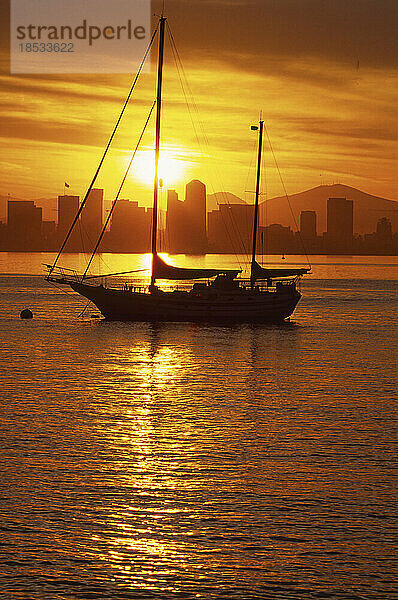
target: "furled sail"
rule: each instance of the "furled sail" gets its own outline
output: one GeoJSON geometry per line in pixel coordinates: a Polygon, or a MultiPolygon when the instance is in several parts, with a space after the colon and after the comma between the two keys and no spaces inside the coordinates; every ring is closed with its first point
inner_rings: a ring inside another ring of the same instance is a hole
{"type": "Polygon", "coordinates": [[[240,270],[220,269],[205,269],[177,267],[169,265],[162,260],[157,254],[153,254],[153,272],[156,279],[179,280],[187,280],[213,277],[217,275],[224,274],[233,279],[237,276],[240,270]]]}
{"type": "Polygon", "coordinates": [[[252,277],[254,280],[261,279],[268,279],[279,278],[303,275],[311,271],[309,268],[267,268],[261,267],[255,260],[252,266],[252,277]]]}

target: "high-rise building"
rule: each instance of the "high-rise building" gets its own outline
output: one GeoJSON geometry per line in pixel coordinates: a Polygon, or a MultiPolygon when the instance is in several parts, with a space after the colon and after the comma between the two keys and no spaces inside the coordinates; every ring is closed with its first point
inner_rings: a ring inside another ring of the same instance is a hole
{"type": "Polygon", "coordinates": [[[306,210],[308,211],[301,211],[300,216],[300,234],[304,241],[312,241],[316,238],[317,234],[316,226],[317,220],[317,216],[315,211],[306,210]]]}
{"type": "MultiPolygon", "coordinates": [[[[77,213],[79,208],[79,196],[65,195],[60,195],[58,198],[58,216],[57,235],[58,245],[63,243],[77,213]]],[[[79,226],[80,226],[80,218],[74,228],[65,247],[65,252],[77,252],[82,249],[81,246],[79,226]]]]}
{"type": "Polygon", "coordinates": [[[8,200],[7,234],[9,250],[26,251],[39,251],[41,247],[42,213],[42,208],[35,206],[34,201],[18,201],[8,200]]]}
{"type": "Polygon", "coordinates": [[[353,235],[353,201],[345,198],[329,198],[327,204],[327,231],[326,238],[329,251],[348,252],[352,249],[353,235]]]}
{"type": "Polygon", "coordinates": [[[225,220],[229,220],[229,215],[224,213],[222,207],[227,207],[230,205],[220,205],[218,209],[209,212],[207,221],[208,225],[207,229],[208,235],[209,253],[228,252],[234,252],[231,239],[228,233],[225,220]]]}
{"type": "Polygon", "coordinates": [[[389,218],[383,217],[383,218],[379,219],[377,223],[376,230],[376,236],[381,239],[386,240],[390,240],[392,237],[392,224],[389,218]]]}
{"type": "Polygon", "coordinates": [[[217,210],[209,212],[208,219],[208,237],[210,248],[215,252],[251,253],[253,222],[254,205],[238,204],[220,204],[217,210]]]}
{"type": "Polygon", "coordinates": [[[7,241],[7,225],[3,222],[0,221],[0,251],[4,251],[8,249],[7,241]]]}
{"type": "MultiPolygon", "coordinates": [[[[263,228],[264,238],[265,253],[284,253],[289,252],[289,248],[291,248],[294,242],[294,235],[289,226],[283,226],[280,224],[276,223],[263,228]]],[[[261,248],[258,243],[258,251],[261,252],[261,248]]]]}
{"type": "Polygon", "coordinates": [[[186,224],[185,226],[189,237],[189,251],[194,254],[199,254],[206,253],[207,249],[206,220],[206,186],[201,182],[197,180],[193,180],[186,185],[185,205],[184,208],[186,224]]]}
{"type": "Polygon", "coordinates": [[[150,245],[150,216],[147,212],[144,207],[138,206],[138,202],[125,199],[120,199],[117,203],[112,214],[109,242],[111,249],[118,252],[145,252],[149,251],[150,245]]]}
{"type": "Polygon", "coordinates": [[[103,189],[97,189],[93,188],[91,190],[81,214],[82,236],[86,247],[85,250],[91,250],[95,245],[101,233],[103,225],[103,189]]]}
{"type": "Polygon", "coordinates": [[[41,229],[42,237],[42,242],[41,249],[48,251],[53,251],[59,247],[57,243],[56,236],[56,225],[55,221],[42,221],[42,231],[41,229]]]}
{"type": "Polygon", "coordinates": [[[188,246],[190,242],[188,228],[186,220],[184,203],[178,199],[178,195],[175,190],[167,190],[167,204],[166,225],[165,234],[166,250],[171,253],[185,253],[189,250],[188,246]]]}

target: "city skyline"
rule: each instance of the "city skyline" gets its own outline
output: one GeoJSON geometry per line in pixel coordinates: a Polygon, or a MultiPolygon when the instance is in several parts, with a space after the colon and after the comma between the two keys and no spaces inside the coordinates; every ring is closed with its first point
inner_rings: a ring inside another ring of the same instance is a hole
{"type": "MultiPolygon", "coordinates": [[[[220,203],[216,208],[207,206],[206,185],[197,179],[186,183],[184,199],[180,199],[176,191],[172,189],[166,190],[167,206],[160,220],[159,235],[160,250],[173,254],[239,253],[247,254],[251,244],[254,206],[241,201],[220,203]]],[[[346,197],[330,196],[326,204],[326,228],[319,227],[319,209],[300,210],[296,230],[277,222],[260,221],[257,251],[261,254],[284,253],[295,254],[301,253],[318,254],[328,253],[345,254],[385,253],[393,255],[398,253],[398,235],[393,228],[391,221],[381,209],[372,227],[363,235],[358,235],[354,228],[354,212],[355,200],[346,197]]],[[[34,201],[8,200],[8,221],[0,229],[0,246],[1,250],[32,251],[55,251],[63,242],[77,214],[80,204],[79,196],[64,194],[57,197],[57,222],[42,219],[42,208],[35,205],[34,201]]],[[[152,210],[139,205],[137,201],[123,198],[115,205],[99,247],[99,252],[126,253],[146,252],[150,251],[150,237],[152,221],[152,210]]],[[[66,252],[92,252],[104,226],[107,212],[104,208],[104,190],[92,188],[86,204],[71,233],[65,247],[66,252]]]]}

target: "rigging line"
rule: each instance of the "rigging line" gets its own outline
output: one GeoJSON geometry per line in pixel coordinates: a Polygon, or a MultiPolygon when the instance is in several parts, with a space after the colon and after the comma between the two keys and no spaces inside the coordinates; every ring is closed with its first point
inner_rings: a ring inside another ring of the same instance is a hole
{"type": "Polygon", "coordinates": [[[180,83],[184,93],[185,99],[191,119],[193,128],[196,136],[198,145],[205,157],[206,153],[203,150],[200,138],[192,114],[192,109],[193,109],[196,114],[198,124],[200,128],[204,143],[209,147],[209,142],[201,120],[199,110],[197,105],[187,76],[177,47],[170,27],[169,25],[169,35],[173,51],[176,64],[180,79],[180,83]],[[189,96],[189,101],[187,97],[187,91],[189,96]],[[187,89],[185,92],[184,83],[187,89]],[[191,110],[190,102],[193,105],[191,110]]]}
{"type": "MultiPolygon", "coordinates": [[[[79,300],[81,298],[77,298],[78,294],[66,291],[65,289],[58,286],[55,282],[51,281],[49,281],[50,284],[63,293],[67,295],[75,298],[79,300]]],[[[82,316],[86,310],[88,306],[93,303],[89,300],[88,302],[82,311],[79,313],[78,318],[82,316]]]]}
{"type": "Polygon", "coordinates": [[[71,292],[69,292],[63,288],[59,287],[57,284],[52,281],[49,281],[50,285],[52,285],[62,293],[75,298],[75,299],[82,300],[76,296],[78,296],[78,294],[71,292]]]}
{"type": "Polygon", "coordinates": [[[129,172],[134,159],[151,116],[154,108],[156,104],[156,99],[152,105],[141,133],[122,180],[115,198],[110,209],[100,235],[98,239],[82,277],[82,281],[84,280],[90,267],[95,254],[101,242],[109,222],[114,209],[118,200],[124,184],[129,172]]]}
{"type": "MultiPolygon", "coordinates": [[[[253,179],[255,179],[256,173],[256,160],[257,152],[256,154],[257,139],[258,138],[254,137],[250,150],[250,157],[251,155],[250,164],[247,173],[245,186],[245,198],[247,197],[246,193],[254,193],[249,191],[249,179],[251,176],[253,170],[253,179]]],[[[245,223],[246,231],[249,232],[249,238],[251,234],[250,229],[253,220],[253,216],[246,212],[245,217],[245,223]]],[[[250,200],[250,206],[253,206],[254,210],[254,204],[251,204],[251,198],[250,200]]],[[[248,249],[245,249],[246,253],[248,257],[248,249]]],[[[261,169],[261,173],[263,172],[261,169]]]]}
{"type": "MultiPolygon", "coordinates": [[[[246,255],[248,258],[248,250],[246,246],[240,230],[239,225],[233,214],[232,206],[228,199],[227,193],[223,190],[221,193],[225,200],[224,205],[228,206],[230,210],[228,212],[229,217],[230,225],[239,247],[239,244],[243,255],[246,255]]],[[[223,212],[224,211],[220,210],[227,234],[233,248],[235,247],[234,240],[230,234],[229,229],[224,218],[223,212]]],[[[223,205],[221,203],[217,203],[219,207],[223,205]]]]}
{"type": "Polygon", "coordinates": [[[83,230],[81,220],[79,220],[78,225],[78,229],[80,238],[81,248],[83,252],[84,255],[85,253],[85,246],[83,236],[83,230]]]}
{"type": "Polygon", "coordinates": [[[183,86],[184,85],[183,81],[184,81],[190,98],[190,102],[192,103],[192,107],[197,117],[198,124],[200,128],[203,139],[207,147],[210,145],[200,117],[199,109],[195,101],[194,95],[190,86],[188,78],[185,72],[184,66],[174,39],[170,26],[168,26],[169,34],[172,46],[175,52],[176,58],[177,71],[179,66],[182,74],[182,78],[180,75],[180,82],[183,89],[186,101],[191,118],[193,127],[196,135],[198,144],[204,155],[201,142],[192,115],[191,107],[187,98],[187,95],[183,86]]]}
{"type": "MultiPolygon", "coordinates": [[[[199,135],[194,121],[192,115],[192,110],[187,96],[187,92],[184,87],[183,78],[187,79],[185,75],[184,70],[182,63],[169,23],[167,21],[167,30],[172,51],[179,78],[180,83],[183,93],[188,110],[191,120],[195,136],[200,150],[202,150],[199,135]]],[[[187,87],[187,89],[191,96],[191,101],[193,96],[187,81],[184,82],[187,87]]]]}
{"type": "Polygon", "coordinates": [[[125,271],[123,272],[109,273],[98,275],[90,275],[85,278],[86,280],[89,279],[96,279],[110,277],[127,274],[142,272],[146,272],[150,269],[148,268],[144,268],[146,269],[140,269],[125,271]]]}
{"type": "Polygon", "coordinates": [[[89,306],[91,303],[91,301],[89,300],[86,305],[83,309],[79,314],[79,315],[76,316],[79,318],[83,318],[83,316],[86,310],[89,306]]]}
{"type": "MultiPolygon", "coordinates": [[[[201,141],[193,118],[190,101],[195,112],[200,127],[203,140],[207,148],[211,147],[199,115],[199,111],[187,77],[169,24],[167,22],[168,33],[180,83],[188,110],[197,143],[201,151],[203,156],[209,155],[203,149],[201,141]],[[188,101],[187,92],[191,98],[188,101]],[[186,85],[187,91],[185,89],[184,84],[186,85]]],[[[240,243],[242,254],[248,258],[248,252],[236,222],[233,216],[229,214],[231,224],[236,238],[240,243]]],[[[236,240],[231,235],[223,214],[222,219],[236,259],[241,269],[242,265],[236,250],[236,240]]],[[[231,206],[225,191],[223,189],[221,193],[224,197],[228,206],[231,206]]],[[[216,175],[221,189],[223,188],[218,170],[216,170],[216,175]]]]}
{"type": "Polygon", "coordinates": [[[225,202],[223,203],[217,202],[218,207],[223,206],[227,206],[230,210],[228,211],[229,221],[229,225],[227,225],[227,221],[224,217],[224,211],[219,209],[225,228],[228,237],[234,252],[236,258],[240,267],[242,267],[241,262],[239,259],[239,254],[246,256],[248,260],[248,250],[244,240],[238,223],[233,213],[232,205],[228,199],[227,192],[221,190],[221,194],[224,198],[225,202]],[[230,229],[232,229],[232,234],[230,233],[230,229]],[[238,247],[238,253],[237,250],[237,245],[238,247]]]}
{"type": "MultiPolygon", "coordinates": [[[[191,102],[197,118],[205,145],[208,149],[210,145],[199,116],[199,111],[197,106],[184,69],[182,61],[180,56],[169,24],[168,25],[168,33],[180,83],[188,110],[197,143],[201,151],[203,156],[208,155],[203,149],[199,134],[194,120],[190,103],[191,102]],[[186,86],[187,90],[185,89],[184,85],[186,86]],[[190,97],[188,100],[188,93],[190,97]]],[[[236,259],[240,267],[242,267],[238,255],[236,251],[235,240],[231,235],[223,213],[222,219],[228,237],[236,259]]],[[[229,215],[233,230],[236,237],[240,243],[243,254],[248,254],[239,231],[232,215],[229,215]]],[[[222,193],[226,200],[225,204],[230,205],[226,194],[223,190],[222,193]]],[[[223,187],[220,183],[220,178],[218,173],[216,173],[221,188],[223,187]]]]}
{"type": "Polygon", "coordinates": [[[272,146],[267,127],[264,122],[264,126],[266,133],[269,145],[278,173],[284,192],[293,220],[299,236],[302,247],[304,251],[304,254],[306,258],[308,266],[311,268],[311,265],[308,254],[301,235],[297,222],[296,218],[292,209],[289,196],[286,189],[276,157],[272,146]]]}
{"type": "MultiPolygon", "coordinates": [[[[231,209],[229,216],[228,223],[224,216],[223,211],[221,211],[222,221],[228,238],[230,242],[232,251],[238,264],[242,269],[242,264],[240,259],[240,255],[244,255],[248,261],[248,249],[244,241],[240,227],[232,211],[232,206],[228,198],[227,192],[224,189],[217,166],[213,162],[212,166],[214,170],[222,196],[224,199],[224,203],[217,202],[217,206],[226,205],[231,209]]],[[[192,92],[191,93],[191,100],[196,109],[195,112],[201,127],[201,130],[204,142],[207,148],[209,148],[210,144],[199,117],[199,111],[194,100],[192,92]]],[[[214,194],[215,192],[214,185],[210,185],[214,194]]],[[[208,151],[205,155],[209,156],[208,151]]],[[[188,81],[186,86],[189,86],[188,81]]]]}
{"type": "Polygon", "coordinates": [[[266,167],[266,160],[265,151],[262,154],[262,159],[261,172],[263,187],[265,190],[265,199],[262,204],[261,208],[259,206],[260,212],[260,218],[265,214],[265,227],[263,233],[264,233],[262,241],[262,263],[263,265],[267,263],[268,243],[268,183],[266,167]],[[264,243],[264,237],[265,239],[265,246],[264,243]],[[265,254],[263,253],[265,248],[265,254]],[[260,210],[263,208],[263,211],[260,210]]]}
{"type": "MultiPolygon", "coordinates": [[[[225,192],[221,193],[226,197],[227,202],[222,205],[228,206],[229,210],[227,211],[219,210],[224,227],[225,230],[230,243],[236,258],[241,269],[242,267],[239,261],[235,250],[236,246],[235,246],[236,239],[240,243],[242,251],[243,250],[242,254],[247,254],[247,250],[239,230],[238,226],[234,217],[231,213],[232,209],[231,205],[228,200],[225,192]],[[235,239],[230,232],[231,227],[236,237],[235,239]],[[228,219],[227,220],[226,213],[229,218],[229,223],[227,223],[228,219]]],[[[222,206],[219,202],[217,206],[222,206]]]]}
{"type": "MultiPolygon", "coordinates": [[[[197,144],[204,158],[205,154],[201,141],[192,112],[191,103],[196,110],[196,115],[198,118],[198,110],[195,104],[192,92],[190,89],[188,81],[186,76],[184,70],[169,24],[168,24],[168,34],[180,84],[188,111],[193,129],[197,144]],[[188,98],[188,94],[190,95],[190,99],[188,98]]],[[[222,220],[233,251],[240,267],[241,267],[235,248],[234,240],[231,235],[224,216],[223,211],[220,211],[222,220]]],[[[210,145],[207,141],[202,126],[202,134],[205,144],[210,145]]],[[[229,215],[234,230],[235,229],[233,219],[231,215],[229,215]]],[[[240,240],[240,233],[238,230],[236,237],[240,240]]],[[[241,240],[243,250],[245,254],[245,251],[244,245],[241,240]]],[[[226,203],[229,205],[228,199],[226,203]]],[[[200,122],[199,117],[197,122],[200,122]]]]}
{"type": "MultiPolygon", "coordinates": [[[[80,220],[79,222],[79,228],[81,232],[82,255],[84,255],[84,259],[87,260],[90,255],[89,248],[93,248],[94,244],[93,238],[90,235],[89,231],[84,226],[80,220]],[[85,242],[89,244],[86,251],[85,246],[85,242]]],[[[99,261],[108,269],[110,268],[102,256],[98,254],[99,261]]],[[[104,248],[103,251],[107,251],[104,248]]]]}
{"type": "MultiPolygon", "coordinates": [[[[252,142],[252,144],[250,148],[250,155],[251,157],[249,166],[247,172],[246,180],[245,185],[245,192],[249,192],[250,194],[250,190],[248,189],[251,184],[249,183],[249,179],[251,179],[253,172],[255,173],[255,167],[256,153],[255,151],[257,143],[257,139],[255,137],[252,142]]],[[[253,177],[254,180],[255,175],[253,177]]]]}
{"type": "Polygon", "coordinates": [[[182,75],[183,71],[182,64],[179,64],[179,58],[178,53],[170,27],[166,21],[167,30],[174,59],[180,84],[191,121],[191,122],[199,149],[201,150],[203,155],[204,155],[201,145],[200,139],[197,130],[192,114],[191,106],[190,106],[186,90],[184,84],[182,75]]]}
{"type": "Polygon", "coordinates": [[[108,142],[101,159],[96,171],[77,213],[72,223],[64,241],[57,255],[49,274],[50,275],[54,269],[63,251],[72,231],[76,224],[97,178],[108,151],[127,106],[139,77],[155,37],[158,30],[158,25],[154,31],[150,41],[135,77],[128,94],[108,142]]]}

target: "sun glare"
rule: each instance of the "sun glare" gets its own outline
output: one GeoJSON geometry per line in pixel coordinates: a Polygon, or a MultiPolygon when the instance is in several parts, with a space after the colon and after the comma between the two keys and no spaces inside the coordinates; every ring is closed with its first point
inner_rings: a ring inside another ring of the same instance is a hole
{"type": "MultiPolygon", "coordinates": [[[[163,182],[163,186],[168,186],[179,182],[182,178],[186,169],[186,162],[177,158],[174,152],[168,150],[164,150],[160,152],[158,175],[163,182]]],[[[132,176],[136,177],[149,186],[153,185],[154,177],[154,152],[151,150],[144,150],[138,153],[132,171],[132,176]]]]}

